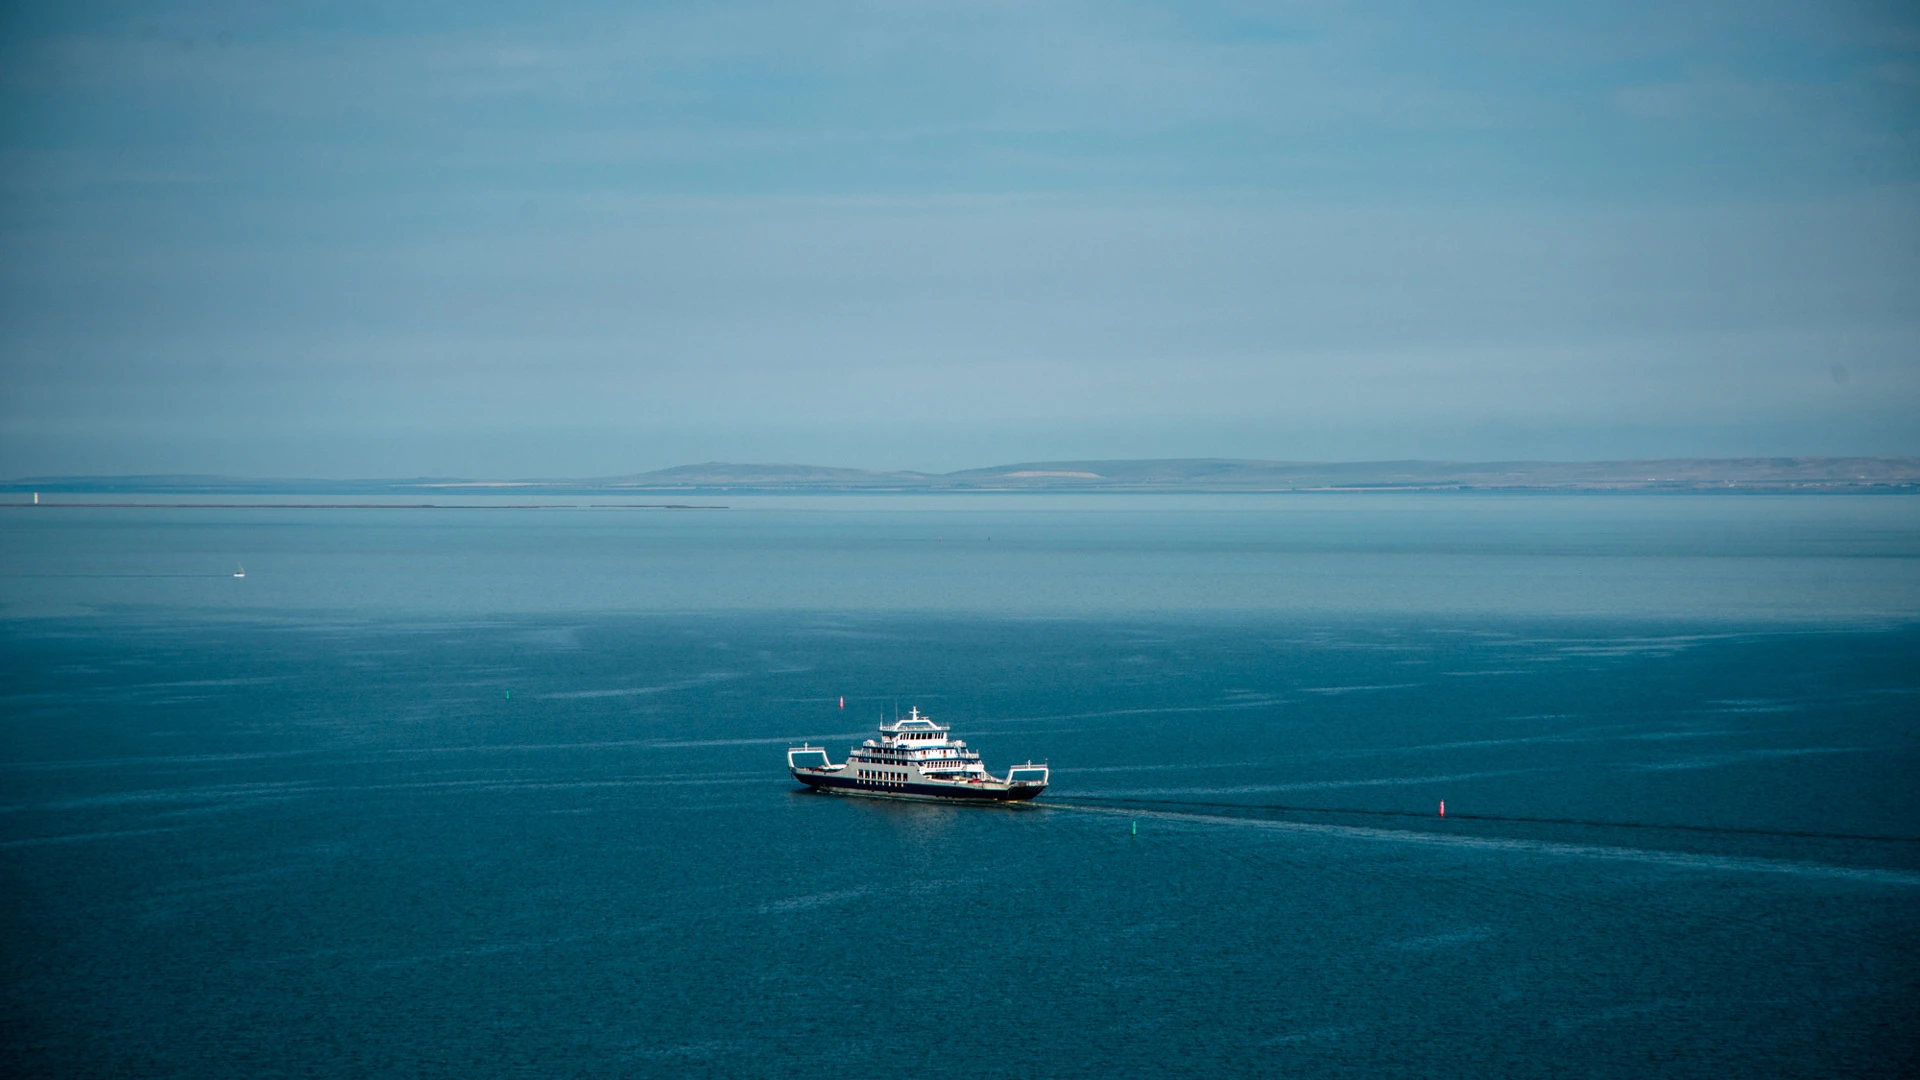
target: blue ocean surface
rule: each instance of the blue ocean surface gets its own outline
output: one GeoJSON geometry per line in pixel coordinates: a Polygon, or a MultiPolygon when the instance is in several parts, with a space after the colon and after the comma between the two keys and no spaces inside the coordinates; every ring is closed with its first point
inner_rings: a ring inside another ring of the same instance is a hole
{"type": "Polygon", "coordinates": [[[724,511],[573,505],[470,509],[0,508],[0,1067],[10,1076],[1320,1077],[1912,1076],[1920,1063],[1920,500],[1905,497],[1457,496],[719,498],[724,511]],[[1051,763],[1055,783],[1033,806],[949,806],[808,793],[785,775],[788,744],[846,748],[910,706],[949,724],[998,771],[1029,757],[1051,763]]]}

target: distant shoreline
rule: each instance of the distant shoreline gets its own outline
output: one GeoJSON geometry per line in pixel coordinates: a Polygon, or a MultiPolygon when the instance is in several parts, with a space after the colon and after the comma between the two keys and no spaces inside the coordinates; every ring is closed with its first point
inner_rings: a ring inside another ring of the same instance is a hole
{"type": "MultiPolygon", "coordinates": [[[[127,499],[166,495],[207,497],[200,506],[246,508],[263,504],[224,502],[236,498],[305,496],[315,501],[284,504],[289,508],[390,508],[396,504],[355,502],[366,497],[501,496],[544,499],[634,496],[1030,494],[1350,494],[1437,493],[1920,494],[1920,457],[1798,457],[1653,459],[1585,462],[1447,462],[1443,461],[1289,462],[1215,458],[1028,462],[947,473],[867,470],[808,465],[708,463],[619,476],[507,480],[436,477],[393,479],[241,478],[199,475],[46,476],[0,482],[0,492],[28,495],[112,495],[127,499]]],[[[415,508],[509,508],[505,505],[416,503],[415,508]]],[[[700,509],[715,507],[659,502],[645,508],[700,509]]],[[[515,508],[540,509],[545,503],[526,503],[515,508]]]]}

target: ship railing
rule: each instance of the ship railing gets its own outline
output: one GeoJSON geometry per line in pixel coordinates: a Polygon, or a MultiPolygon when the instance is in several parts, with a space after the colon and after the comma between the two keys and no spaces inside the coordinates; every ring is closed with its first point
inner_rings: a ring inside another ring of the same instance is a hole
{"type": "Polygon", "coordinates": [[[822,770],[833,768],[824,747],[816,748],[807,743],[797,748],[790,747],[787,754],[790,769],[822,770]]]}
{"type": "Polygon", "coordinates": [[[1006,782],[1011,786],[1046,785],[1050,779],[1050,770],[1047,764],[1036,764],[1029,761],[1025,764],[1009,767],[1006,782]]]}

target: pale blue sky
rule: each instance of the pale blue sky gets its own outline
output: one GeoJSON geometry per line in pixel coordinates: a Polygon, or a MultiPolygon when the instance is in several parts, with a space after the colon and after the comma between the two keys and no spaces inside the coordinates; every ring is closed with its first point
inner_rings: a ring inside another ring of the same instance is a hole
{"type": "Polygon", "coordinates": [[[1481,458],[1920,452],[1920,18],[1899,4],[786,4],[19,4],[0,23],[0,474],[196,471],[254,475],[606,475],[713,458],[939,470],[1047,457],[1481,458]]]}

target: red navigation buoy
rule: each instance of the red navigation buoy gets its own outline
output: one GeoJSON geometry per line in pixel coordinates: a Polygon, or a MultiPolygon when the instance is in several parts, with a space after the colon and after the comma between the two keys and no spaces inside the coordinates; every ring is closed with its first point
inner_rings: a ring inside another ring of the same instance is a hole
{"type": "Polygon", "coordinates": [[[1444,818],[1445,816],[1445,805],[1444,800],[1441,800],[1439,804],[1439,817],[1444,818]]]}
{"type": "Polygon", "coordinates": [[[844,710],[844,696],[839,698],[839,708],[844,710]]]}

